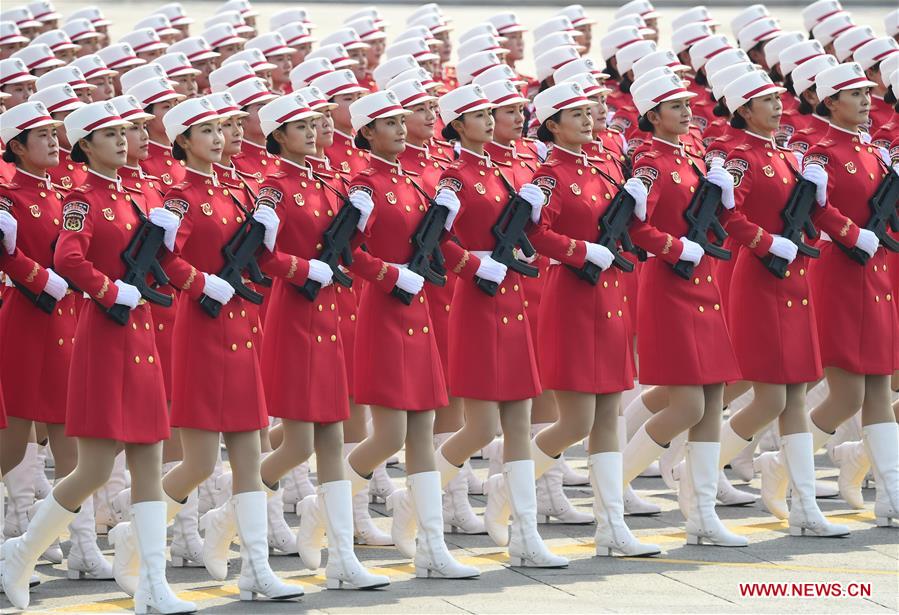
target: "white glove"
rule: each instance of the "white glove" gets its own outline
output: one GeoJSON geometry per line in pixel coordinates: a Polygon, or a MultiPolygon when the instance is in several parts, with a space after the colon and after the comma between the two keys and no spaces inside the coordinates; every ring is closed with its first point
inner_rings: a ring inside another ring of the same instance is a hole
{"type": "Polygon", "coordinates": [[[532,221],[535,225],[539,222],[541,212],[546,200],[545,194],[540,188],[533,184],[528,183],[523,185],[518,192],[519,196],[528,202],[532,207],[531,216],[532,221]]]}
{"type": "Polygon", "coordinates": [[[820,207],[825,206],[827,198],[828,173],[820,164],[809,164],[802,170],[802,177],[816,185],[816,199],[820,207]]]}
{"type": "Polygon", "coordinates": [[[417,294],[422,290],[424,283],[424,277],[404,267],[398,267],[399,275],[395,286],[402,290],[413,295],[417,294]]]}
{"type": "Polygon", "coordinates": [[[603,270],[609,269],[614,260],[614,254],[606,247],[596,243],[586,242],[586,260],[598,266],[603,270]]]}
{"type": "Polygon", "coordinates": [[[49,276],[43,291],[51,296],[58,301],[62,300],[65,296],[68,286],[65,280],[50,268],[46,268],[49,276]]]}
{"type": "Polygon", "coordinates": [[[443,188],[436,194],[434,201],[438,205],[447,208],[449,211],[445,225],[445,228],[448,232],[452,227],[461,205],[458,197],[455,192],[447,188],[443,188]]]}
{"type": "Polygon", "coordinates": [[[859,137],[862,143],[866,144],[870,144],[872,140],[872,137],[870,133],[862,131],[861,132],[860,130],[859,137]]]}
{"type": "Polygon", "coordinates": [[[235,289],[226,281],[216,275],[204,273],[205,284],[203,294],[216,301],[223,306],[229,302],[235,293],[235,289]]]}
{"type": "Polygon", "coordinates": [[[141,297],[140,292],[135,286],[126,283],[120,280],[116,280],[115,284],[118,289],[118,293],[114,303],[125,306],[132,310],[136,308],[141,297]]]}
{"type": "Polygon", "coordinates": [[[174,251],[175,247],[176,239],[181,220],[177,215],[170,211],[163,208],[155,208],[149,211],[149,221],[153,224],[165,230],[164,243],[169,251],[174,251]]]}
{"type": "Polygon", "coordinates": [[[724,169],[722,161],[718,158],[712,161],[709,171],[706,176],[707,181],[721,188],[722,192],[722,204],[727,209],[733,209],[735,205],[734,198],[734,183],[732,175],[724,169]]]}
{"type": "Polygon", "coordinates": [[[683,245],[683,250],[679,260],[691,262],[695,265],[698,265],[704,255],[704,251],[699,244],[690,240],[685,237],[679,237],[683,245]]]}
{"type": "Polygon", "coordinates": [[[631,178],[624,184],[623,188],[629,195],[633,197],[636,203],[635,205],[634,214],[640,221],[645,221],[647,213],[647,200],[648,192],[644,183],[639,178],[631,178]]]}
{"type": "Polygon", "coordinates": [[[866,252],[869,256],[873,257],[879,247],[880,243],[878,238],[874,232],[866,229],[860,229],[859,235],[857,240],[855,246],[866,252]]]}
{"type": "Polygon", "coordinates": [[[370,195],[363,191],[359,190],[349,195],[349,200],[353,207],[360,211],[361,216],[357,227],[360,232],[364,232],[366,226],[369,218],[374,208],[374,203],[370,195]]]}
{"type": "Polygon", "coordinates": [[[311,259],[309,262],[309,270],[308,277],[318,283],[324,288],[332,283],[333,271],[330,266],[322,261],[315,259],[311,259]]]}
{"type": "Polygon", "coordinates": [[[799,168],[801,169],[803,167],[804,155],[800,151],[794,150],[792,153],[796,160],[799,168]]]}
{"type": "Polygon", "coordinates": [[[795,243],[778,235],[773,235],[773,242],[769,249],[769,253],[780,258],[785,259],[788,263],[792,263],[795,259],[798,253],[798,249],[795,243]]]}
{"type": "Polygon", "coordinates": [[[269,252],[274,252],[276,239],[280,223],[280,219],[272,207],[264,205],[259,207],[253,212],[253,219],[261,224],[265,227],[264,237],[263,241],[269,252]]]}
{"type": "Polygon", "coordinates": [[[482,258],[479,266],[476,272],[477,277],[499,284],[503,282],[507,272],[507,266],[493,259],[489,254],[482,258]]]}
{"type": "Polygon", "coordinates": [[[3,244],[8,254],[12,254],[15,252],[17,232],[17,220],[9,213],[5,211],[0,211],[0,230],[3,234],[3,244]]]}

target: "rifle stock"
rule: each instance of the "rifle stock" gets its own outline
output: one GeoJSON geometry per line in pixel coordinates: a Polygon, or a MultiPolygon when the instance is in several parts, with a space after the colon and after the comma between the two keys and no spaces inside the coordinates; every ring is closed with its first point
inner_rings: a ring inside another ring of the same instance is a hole
{"type": "MultiPolygon", "coordinates": [[[[882,181],[869,201],[871,215],[864,228],[876,234],[882,246],[893,252],[899,252],[899,243],[889,233],[888,227],[894,232],[899,232],[899,188],[899,176],[892,168],[882,181]]],[[[862,265],[867,264],[871,257],[868,253],[857,247],[849,248],[839,243],[835,244],[852,259],[862,265]]]]}
{"type": "MultiPolygon", "coordinates": [[[[711,232],[720,243],[728,236],[725,230],[718,219],[717,214],[721,201],[722,192],[721,188],[713,184],[700,175],[699,185],[684,215],[689,225],[686,238],[700,245],[707,255],[723,260],[729,260],[732,256],[730,251],[711,242],[707,234],[711,232]]],[[[675,273],[684,279],[690,279],[693,273],[694,263],[680,259],[673,266],[675,273]]]]}
{"type": "MultiPolygon", "coordinates": [[[[816,205],[816,187],[814,183],[799,177],[796,185],[792,191],[786,205],[782,211],[781,216],[784,221],[784,228],[781,236],[791,241],[797,246],[798,252],[812,258],[816,258],[821,255],[819,250],[805,243],[802,234],[815,240],[819,235],[811,219],[811,213],[816,205]]],[[[785,259],[769,254],[762,258],[765,265],[772,274],[781,279],[785,278],[789,262],[785,259]]]]}

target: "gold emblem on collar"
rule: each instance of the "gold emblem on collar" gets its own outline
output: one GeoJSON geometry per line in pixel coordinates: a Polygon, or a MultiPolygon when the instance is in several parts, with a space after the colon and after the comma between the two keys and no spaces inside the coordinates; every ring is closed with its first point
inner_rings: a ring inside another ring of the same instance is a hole
{"type": "Polygon", "coordinates": [[[854,162],[853,161],[849,161],[844,165],[848,173],[853,174],[857,173],[857,168],[854,162]]]}
{"type": "Polygon", "coordinates": [[[397,200],[396,195],[392,192],[387,192],[385,196],[386,196],[387,201],[391,204],[396,204],[397,200]]]}
{"type": "Polygon", "coordinates": [[[115,214],[112,208],[103,208],[102,211],[103,216],[106,220],[111,221],[115,220],[115,214]]]}
{"type": "Polygon", "coordinates": [[[681,179],[680,175],[678,171],[672,171],[671,174],[672,179],[675,184],[679,184],[681,183],[681,179]]]}
{"type": "Polygon", "coordinates": [[[209,202],[205,202],[200,205],[200,208],[203,214],[207,216],[212,216],[213,212],[213,209],[209,202]]]}
{"type": "Polygon", "coordinates": [[[572,183],[570,186],[572,193],[576,195],[580,195],[582,191],[580,187],[577,183],[572,183]]]}
{"type": "Polygon", "coordinates": [[[772,166],[770,165],[765,165],[762,169],[765,176],[769,177],[769,178],[774,176],[775,172],[772,166]]]}
{"type": "Polygon", "coordinates": [[[486,189],[484,185],[480,182],[477,182],[474,186],[475,189],[478,193],[482,195],[486,193],[486,189]]]}
{"type": "Polygon", "coordinates": [[[38,204],[33,204],[29,206],[29,210],[31,214],[34,218],[40,218],[41,216],[41,212],[40,208],[38,204]]]}
{"type": "Polygon", "coordinates": [[[294,198],[296,205],[301,207],[304,206],[305,202],[304,196],[302,193],[298,193],[294,195],[294,198]]]}

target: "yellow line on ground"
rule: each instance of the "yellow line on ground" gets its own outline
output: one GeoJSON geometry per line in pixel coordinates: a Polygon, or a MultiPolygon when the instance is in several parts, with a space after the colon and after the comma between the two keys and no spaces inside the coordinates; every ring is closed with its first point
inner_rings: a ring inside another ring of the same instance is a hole
{"type": "MultiPolygon", "coordinates": [[[[760,562],[726,562],[654,557],[648,558],[622,558],[631,561],[637,561],[645,563],[706,566],[839,574],[878,575],[897,575],[895,570],[834,568],[760,562]]],[[[78,604],[65,607],[54,607],[51,611],[63,613],[94,612],[113,612],[133,609],[133,599],[114,599],[78,604]]],[[[237,585],[219,586],[180,591],[176,595],[181,599],[196,602],[234,596],[240,594],[237,585]]],[[[456,551],[454,555],[460,563],[475,566],[483,570],[507,565],[509,558],[507,552],[501,551],[465,556],[456,551]]],[[[734,532],[743,535],[774,531],[785,531],[789,525],[784,521],[777,521],[728,527],[734,532]]],[[[550,543],[550,550],[557,555],[578,555],[591,554],[595,551],[592,542],[550,543]]],[[[409,563],[368,568],[372,573],[384,575],[394,579],[404,579],[414,576],[414,567],[409,563]]],[[[638,539],[651,543],[683,541],[686,533],[680,531],[652,535],[640,534],[638,539]]],[[[325,578],[321,575],[284,576],[286,582],[312,587],[324,586],[325,578]]],[[[866,522],[874,518],[873,512],[864,512],[827,515],[832,519],[866,522]]]]}

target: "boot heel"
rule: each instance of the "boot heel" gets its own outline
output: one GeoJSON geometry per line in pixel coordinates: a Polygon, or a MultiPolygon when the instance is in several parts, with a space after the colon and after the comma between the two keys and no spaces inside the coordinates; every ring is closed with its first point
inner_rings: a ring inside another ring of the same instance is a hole
{"type": "Polygon", "coordinates": [[[416,578],[431,578],[431,571],[428,567],[415,566],[415,574],[416,578]]]}
{"type": "Polygon", "coordinates": [[[541,524],[549,524],[550,522],[550,515],[546,514],[540,514],[542,515],[538,515],[538,523],[541,524]]]}
{"type": "Polygon", "coordinates": [[[145,615],[150,612],[149,608],[145,601],[141,601],[135,600],[134,609],[135,615],[145,615]]]}
{"type": "Polygon", "coordinates": [[[257,601],[257,592],[250,590],[240,590],[239,595],[239,599],[242,601],[257,601]]]}
{"type": "Polygon", "coordinates": [[[528,560],[519,556],[510,556],[510,566],[515,567],[528,567],[528,560]]]}
{"type": "Polygon", "coordinates": [[[113,526],[111,526],[104,524],[95,524],[95,531],[97,535],[107,535],[109,531],[113,526]]]}
{"type": "Polygon", "coordinates": [[[890,527],[892,524],[893,518],[889,516],[885,516],[881,517],[875,517],[875,523],[876,527],[890,527]]]}
{"type": "Polygon", "coordinates": [[[700,536],[692,534],[687,534],[687,544],[694,545],[703,545],[703,540],[700,536]]]}
{"type": "Polygon", "coordinates": [[[326,581],[326,588],[330,590],[339,590],[343,588],[344,581],[339,579],[327,578],[326,581]]]}
{"type": "Polygon", "coordinates": [[[84,574],[80,571],[71,569],[67,569],[67,578],[70,580],[80,580],[84,574]]]}
{"type": "Polygon", "coordinates": [[[792,536],[804,536],[806,532],[806,528],[802,527],[790,526],[789,529],[789,534],[792,536]]]}
{"type": "Polygon", "coordinates": [[[187,560],[181,557],[176,556],[172,556],[171,563],[172,567],[180,568],[187,567],[187,560]]]}
{"type": "Polygon", "coordinates": [[[613,557],[613,551],[610,547],[602,546],[596,546],[596,556],[605,557],[613,557]]]}

